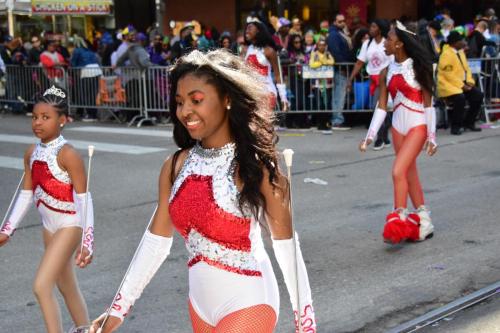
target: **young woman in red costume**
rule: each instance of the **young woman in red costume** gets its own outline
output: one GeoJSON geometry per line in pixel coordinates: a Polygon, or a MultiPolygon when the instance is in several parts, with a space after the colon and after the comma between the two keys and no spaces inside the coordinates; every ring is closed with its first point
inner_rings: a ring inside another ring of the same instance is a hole
{"type": "Polygon", "coordinates": [[[264,24],[255,18],[248,18],[245,33],[245,41],[247,45],[242,54],[246,62],[254,68],[264,77],[269,94],[271,108],[274,109],[278,94],[281,101],[283,111],[288,110],[289,104],[287,97],[286,85],[281,78],[276,44],[264,24]]]}
{"type": "Polygon", "coordinates": [[[53,288],[57,286],[62,295],[75,326],[84,326],[90,324],[86,305],[77,283],[72,257],[76,250],[75,262],[77,266],[84,268],[92,261],[93,245],[93,208],[90,193],[86,193],[86,175],[83,161],[79,154],[62,136],[61,132],[67,121],[68,113],[68,101],[67,94],[63,89],[53,86],[43,93],[34,107],[32,119],[32,129],[39,142],[29,147],[24,156],[25,173],[23,187],[7,220],[0,231],[0,246],[5,245],[9,240],[34,201],[42,220],[45,251],[38,268],[33,285],[33,290],[42,311],[47,332],[52,333],[63,333],[60,310],[53,288]],[[82,254],[80,253],[85,202],[87,196],[87,220],[82,254]]]}
{"type": "MultiPolygon", "coordinates": [[[[279,313],[279,296],[277,282],[261,236],[261,225],[270,231],[275,256],[283,273],[295,314],[299,314],[304,333],[317,332],[307,272],[298,242],[293,242],[288,197],[288,181],[280,171],[272,113],[268,101],[268,91],[259,74],[239,58],[223,49],[204,53],[193,51],[179,60],[171,72],[171,107],[174,126],[174,139],[180,149],[166,161],[160,173],[158,205],[150,228],[146,232],[123,285],[104,325],[103,333],[108,333],[117,329],[142,291],[170,252],[174,228],[183,237],[189,254],[189,309],[194,333],[270,333],[274,331],[279,313]],[[294,248],[298,249],[295,260],[294,248]]],[[[94,322],[93,332],[104,322],[101,317],[94,322]]]]}
{"type": "Polygon", "coordinates": [[[378,107],[375,111],[366,138],[360,144],[360,150],[365,151],[367,146],[373,141],[386,116],[388,93],[392,97],[394,106],[392,124],[392,134],[396,156],[392,170],[392,175],[394,186],[394,211],[387,216],[383,234],[384,240],[391,243],[398,243],[404,240],[422,241],[432,236],[434,228],[430,218],[430,213],[424,201],[424,197],[418,174],[416,160],[424,147],[430,156],[434,155],[437,149],[435,137],[436,126],[435,111],[432,105],[433,75],[430,58],[417,40],[416,35],[398,21],[396,27],[391,29],[385,43],[385,52],[389,55],[393,54],[396,60],[380,73],[380,95],[378,107]],[[407,202],[408,194],[416,211],[410,213],[407,208],[407,202]]]}

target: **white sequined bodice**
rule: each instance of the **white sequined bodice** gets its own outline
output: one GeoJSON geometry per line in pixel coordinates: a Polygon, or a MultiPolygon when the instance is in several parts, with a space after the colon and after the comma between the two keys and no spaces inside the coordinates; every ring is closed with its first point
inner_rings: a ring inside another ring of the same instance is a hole
{"type": "Polygon", "coordinates": [[[397,74],[401,74],[410,87],[417,89],[421,89],[420,85],[416,79],[413,66],[413,58],[409,58],[401,63],[395,62],[397,61],[392,61],[389,66],[388,70],[386,83],[389,84],[393,76],[397,74]]]}
{"type": "Polygon", "coordinates": [[[67,142],[61,134],[59,137],[55,139],[48,143],[43,143],[41,142],[37,143],[33,152],[30,159],[30,168],[32,168],[34,161],[39,161],[47,163],[49,169],[52,175],[58,180],[62,182],[67,184],[71,184],[71,180],[67,171],[63,171],[59,166],[57,160],[58,154],[63,147],[67,142]]]}

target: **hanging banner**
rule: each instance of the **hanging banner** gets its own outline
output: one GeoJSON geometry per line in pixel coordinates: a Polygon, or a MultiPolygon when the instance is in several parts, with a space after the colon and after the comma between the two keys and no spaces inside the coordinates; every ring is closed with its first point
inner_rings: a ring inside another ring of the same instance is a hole
{"type": "Polygon", "coordinates": [[[99,15],[106,15],[110,14],[111,6],[113,4],[113,0],[78,0],[74,1],[68,0],[32,0],[31,2],[33,14],[52,15],[64,14],[99,15]]]}
{"type": "Polygon", "coordinates": [[[340,0],[340,12],[345,16],[347,25],[350,25],[354,18],[357,17],[359,18],[361,22],[366,23],[367,21],[367,0],[340,0]]]}

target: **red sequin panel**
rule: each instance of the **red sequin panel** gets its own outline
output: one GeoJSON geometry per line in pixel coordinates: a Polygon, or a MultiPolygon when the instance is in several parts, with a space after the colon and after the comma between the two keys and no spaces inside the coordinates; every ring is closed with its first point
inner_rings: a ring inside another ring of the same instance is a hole
{"type": "Polygon", "coordinates": [[[224,210],[218,206],[213,195],[212,176],[190,175],[183,182],[169,206],[169,212],[173,223],[176,228],[185,239],[193,228],[205,237],[226,247],[227,248],[249,252],[251,248],[251,242],[249,238],[250,226],[250,221],[249,219],[236,216],[224,210]]]}
{"type": "Polygon", "coordinates": [[[74,202],[73,195],[73,185],[64,183],[55,178],[52,174],[46,162],[36,160],[33,163],[31,172],[32,180],[32,187],[33,191],[39,186],[48,194],[54,198],[61,201],[70,202],[74,202]]]}
{"type": "Polygon", "coordinates": [[[399,91],[408,99],[416,103],[423,103],[423,99],[422,90],[412,87],[407,83],[402,74],[394,74],[391,79],[388,86],[388,89],[393,99],[394,99],[398,91],[399,91]]]}
{"type": "Polygon", "coordinates": [[[256,55],[254,54],[252,54],[247,57],[247,62],[258,71],[261,75],[266,76],[268,76],[269,70],[268,66],[264,65],[261,64],[258,60],[256,55]]]}

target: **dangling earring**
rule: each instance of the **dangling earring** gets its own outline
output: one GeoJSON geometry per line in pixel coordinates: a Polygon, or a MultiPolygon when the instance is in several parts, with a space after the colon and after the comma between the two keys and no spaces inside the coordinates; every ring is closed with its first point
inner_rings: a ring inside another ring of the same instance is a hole
{"type": "Polygon", "coordinates": [[[227,105],[226,108],[228,110],[232,109],[231,108],[231,105],[227,105]]]}
{"type": "Polygon", "coordinates": [[[60,124],[60,128],[63,128],[64,126],[64,124],[60,124]]]}

